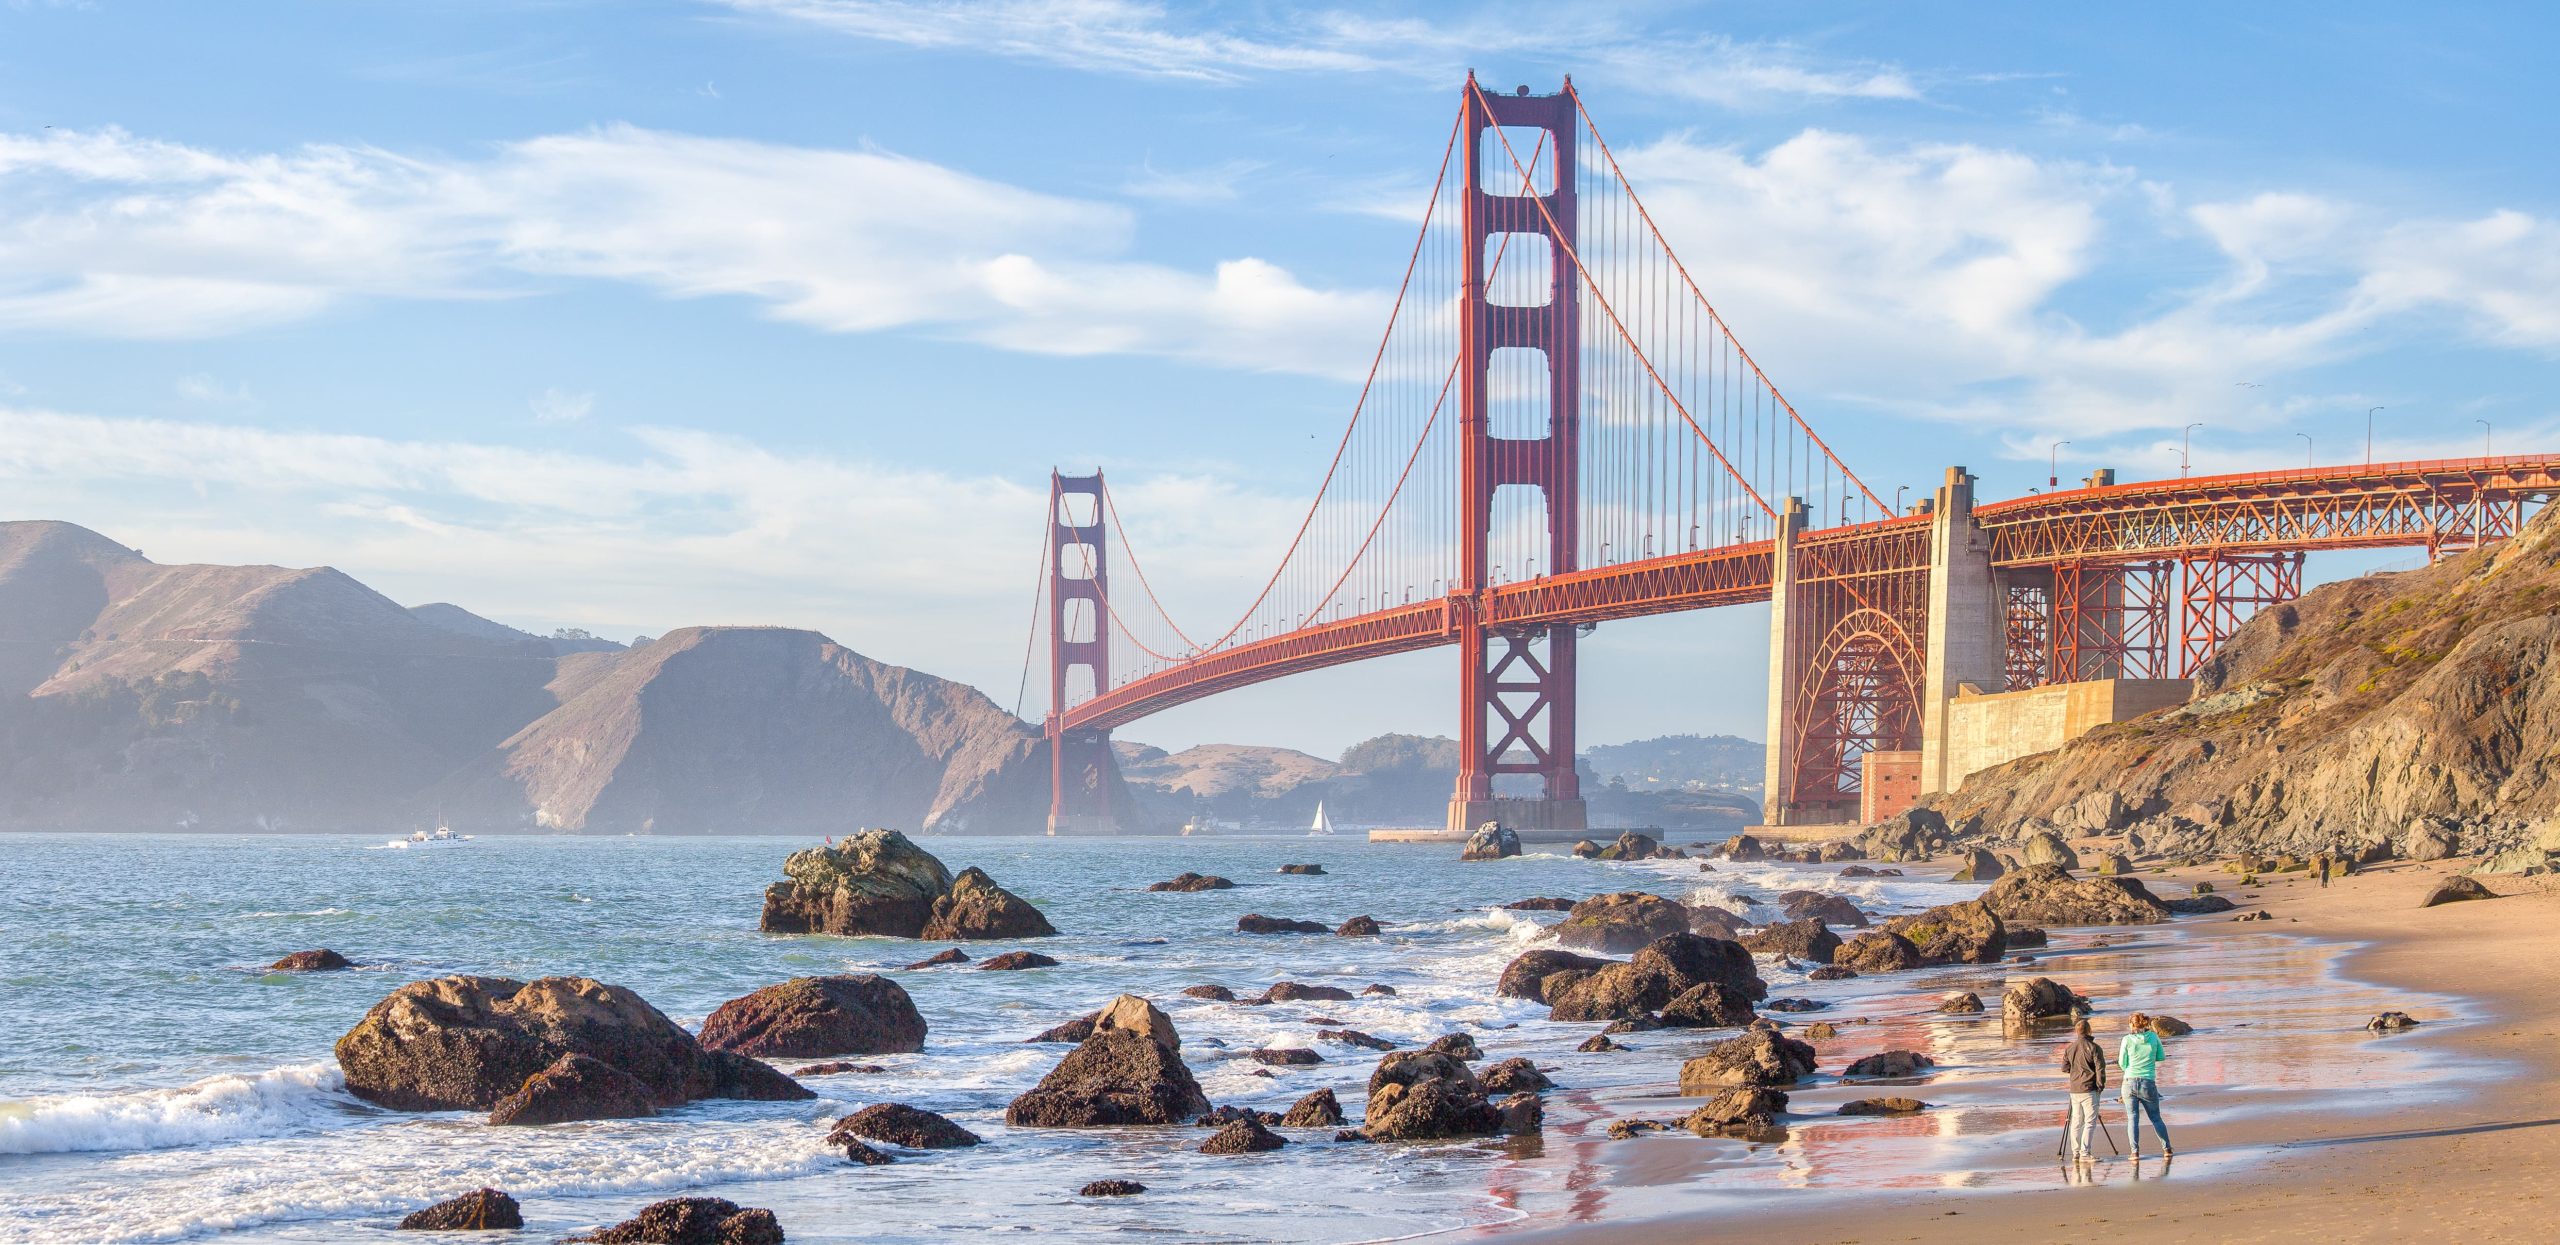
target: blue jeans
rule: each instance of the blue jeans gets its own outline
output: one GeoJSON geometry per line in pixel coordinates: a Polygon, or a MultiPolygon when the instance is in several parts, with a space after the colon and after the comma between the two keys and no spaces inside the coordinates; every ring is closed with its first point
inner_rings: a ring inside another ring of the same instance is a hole
{"type": "Polygon", "coordinates": [[[2127,1114],[2128,1142],[2139,1155],[2139,1129],[2142,1118],[2146,1113],[2165,1153],[2172,1148],[2169,1137],[2159,1111],[2159,1092],[2154,1078],[2131,1078],[2124,1083],[2123,1093],[2127,1114]]]}

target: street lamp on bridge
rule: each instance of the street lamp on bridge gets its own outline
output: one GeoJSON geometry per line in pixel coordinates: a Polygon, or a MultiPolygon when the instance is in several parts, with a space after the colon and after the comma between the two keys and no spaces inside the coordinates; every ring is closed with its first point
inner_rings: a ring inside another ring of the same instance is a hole
{"type": "Polygon", "coordinates": [[[2313,440],[2309,433],[2297,432],[2297,436],[2301,437],[2306,442],[2306,467],[2310,469],[2314,464],[2313,440]]]}
{"type": "Polygon", "coordinates": [[[2191,448],[2192,430],[2203,425],[2200,421],[2188,424],[2182,436],[2182,455],[2181,472],[2182,478],[2190,473],[2191,466],[2191,448]]]}
{"type": "Polygon", "coordinates": [[[2049,450],[2049,469],[2048,488],[2058,488],[2058,449],[2070,445],[2069,441],[2065,440],[2053,443],[2049,450]]]}
{"type": "Polygon", "coordinates": [[[2366,455],[2365,462],[2369,467],[2373,460],[2373,430],[2374,414],[2385,407],[2380,405],[2369,408],[2368,415],[2368,433],[2366,443],[2366,455]]]}
{"type": "Polygon", "coordinates": [[[2490,421],[2483,419],[2475,419],[2475,422],[2480,424],[2484,431],[2484,446],[2483,457],[2489,457],[2494,455],[2491,446],[2491,434],[2492,430],[2490,421]]]}

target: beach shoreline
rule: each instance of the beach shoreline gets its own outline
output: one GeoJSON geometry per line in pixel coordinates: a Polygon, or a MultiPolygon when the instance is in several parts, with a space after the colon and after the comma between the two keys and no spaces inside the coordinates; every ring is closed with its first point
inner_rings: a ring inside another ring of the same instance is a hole
{"type": "MultiPolygon", "coordinates": [[[[2191,920],[2179,923],[2207,938],[2229,931],[2345,942],[2343,974],[2376,987],[2457,999],[2462,1022],[2380,1039],[2489,1062],[2498,1073],[2422,1104],[2378,1114],[2343,1100],[2333,1109],[2284,1108],[2206,1124],[2181,1123],[2173,1097],[2169,1122],[2187,1173],[2147,1160],[2138,1182],[2128,1162],[2102,1161],[2091,1183],[2074,1184],[2059,1167],[2043,1187],[1809,1191],[1802,1209],[1779,1209],[1761,1199],[1747,1217],[1694,1211],[1511,1231],[1512,1239],[1594,1244],[1680,1240],[1839,1243],[2092,1239],[2129,1232],[2148,1242],[2403,1239],[2546,1240],[2550,1172],[2560,1169],[2560,1043],[2560,885],[2547,878],[2486,878],[2503,899],[2419,908],[2426,891],[2465,862],[2377,865],[2324,891],[2302,874],[2268,879],[2239,911],[2266,910],[2270,921],[2191,920]]],[[[1610,1183],[1648,1181],[1639,1141],[1615,1145],[1600,1160],[1610,1183]]],[[[2230,888],[2228,874],[2195,868],[2144,879],[2174,894],[2203,879],[2230,888]]],[[[2338,1068],[2339,1094],[2352,1094],[2358,1067],[2338,1068]]],[[[2106,1106],[2120,1141],[2125,1120],[2111,1089],[2106,1106]]],[[[2129,998],[2109,1010],[2143,1006],[2129,998]]]]}

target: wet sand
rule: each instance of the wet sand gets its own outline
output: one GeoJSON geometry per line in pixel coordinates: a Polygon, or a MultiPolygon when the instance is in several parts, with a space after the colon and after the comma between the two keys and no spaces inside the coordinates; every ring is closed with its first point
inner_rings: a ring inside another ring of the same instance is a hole
{"type": "MultiPolygon", "coordinates": [[[[2165,1082],[2176,1160],[2103,1161],[2086,1177],[2031,1162],[1959,1179],[1898,1177],[1891,1172],[1804,1189],[1803,1206],[1776,1208],[1764,1194],[1726,1210],[1657,1204],[1648,1215],[1642,1188],[1691,1183],[1719,1168],[1718,1182],[1775,1156],[1730,1152],[1703,1164],[1634,1141],[1604,1147],[1600,1182],[1617,1193],[1605,1222],[1513,1233],[1514,1238],[1575,1242],[1721,1241],[1850,1243],[2134,1239],[2177,1242],[2422,1240],[2549,1241],[2560,1229],[2560,885],[2547,878],[2485,878],[2505,899],[2420,909],[2416,903],[2450,866],[2383,865],[2320,891],[2312,880],[2269,880],[2240,910],[2266,909],[2273,921],[2237,923],[2218,917],[2179,923],[2190,937],[2347,944],[2339,966],[2347,977],[2433,1024],[2381,1039],[2463,1065],[2442,1092],[2409,1095],[2376,1088],[2357,1039],[2310,1038],[2312,1084],[2255,1085],[2204,1097],[2179,1091],[2175,1059],[2165,1082]]],[[[2144,878],[2176,895],[2197,879],[2229,888],[2229,875],[2198,871],[2144,878]]],[[[2102,999],[2101,1041],[2142,998],[2102,999]]],[[[2050,1143],[2056,1131],[2022,1132],[2006,1150],[2050,1143]]],[[[1827,1111],[1836,1094],[1802,1096],[1795,1111],[1827,1111]]],[[[2051,974],[2077,987],[2087,974],[2062,961],[2051,974]]],[[[2109,1120],[2121,1144],[2125,1121],[2110,1089],[2109,1120]]],[[[2186,1017],[2204,1026],[2242,1020],[2197,1014],[2186,1017]]],[[[2126,954],[2139,956],[2140,931],[2126,931],[2126,954]]],[[[1924,1083],[1919,1096],[1939,1101],[1949,1091],[1924,1083]]],[[[2059,1089],[2044,1110],[2059,1121],[2059,1089]]],[[[2185,1000],[2153,1011],[2193,1010],[2185,1000]]]]}

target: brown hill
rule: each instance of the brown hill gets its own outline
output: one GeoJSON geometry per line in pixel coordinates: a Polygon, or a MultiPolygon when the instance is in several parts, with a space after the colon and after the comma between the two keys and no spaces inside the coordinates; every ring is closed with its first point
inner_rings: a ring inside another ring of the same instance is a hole
{"type": "Polygon", "coordinates": [[[2189,704],[2090,733],[2066,747],[1975,775],[1957,793],[1932,799],[1958,826],[2003,835],[2051,818],[2072,829],[2127,826],[2151,850],[2278,851],[2408,849],[2413,835],[2448,838],[2463,852],[2519,847],[2560,810],[2560,614],[2560,509],[2545,509],[2518,538],[2421,569],[2324,585],[2247,623],[2203,670],[2189,704]]]}
{"type": "Polygon", "coordinates": [[[549,829],[613,833],[836,832],[855,824],[906,825],[934,833],[1037,833],[1045,824],[1048,801],[1047,755],[1037,729],[1015,718],[972,687],[864,658],[814,632],[778,628],[726,627],[679,629],[633,652],[574,654],[551,685],[560,707],[523,728],[444,789],[454,824],[524,821],[549,829]]]}
{"type": "Polygon", "coordinates": [[[443,604],[408,610],[334,569],[159,565],[91,531],[61,522],[0,523],[0,827],[106,829],[400,829],[448,814],[494,829],[837,832],[872,823],[944,832],[1037,832],[1046,813],[1047,767],[1036,732],[964,685],[868,660],[809,632],[748,628],[685,631],[636,649],[554,653],[559,645],[443,604]]]}
{"type": "Polygon", "coordinates": [[[1333,778],[1341,767],[1312,755],[1286,748],[1227,744],[1204,744],[1167,755],[1156,749],[1146,749],[1139,761],[1122,760],[1122,773],[1130,782],[1171,792],[1187,790],[1198,797],[1215,799],[1238,791],[1264,797],[1278,796],[1307,783],[1333,778]]]}

